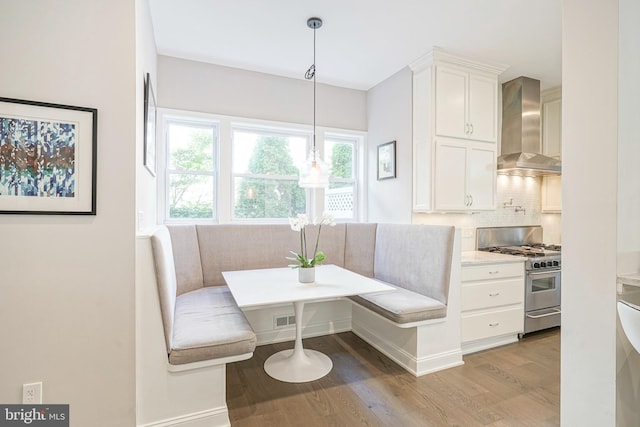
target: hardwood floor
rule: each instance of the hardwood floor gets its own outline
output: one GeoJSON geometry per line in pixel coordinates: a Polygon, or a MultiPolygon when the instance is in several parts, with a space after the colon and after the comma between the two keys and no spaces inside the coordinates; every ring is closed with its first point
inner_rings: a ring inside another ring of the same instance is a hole
{"type": "Polygon", "coordinates": [[[422,426],[510,426],[558,426],[560,422],[560,330],[556,328],[527,336],[518,343],[464,356],[465,365],[416,378],[404,370],[351,332],[343,333],[304,340],[305,347],[321,351],[330,356],[334,365],[332,370],[326,377],[309,383],[295,384],[284,383],[271,378],[263,370],[264,360],[276,351],[293,347],[291,342],[257,347],[252,359],[227,365],[227,401],[232,427],[251,426],[422,426]]]}

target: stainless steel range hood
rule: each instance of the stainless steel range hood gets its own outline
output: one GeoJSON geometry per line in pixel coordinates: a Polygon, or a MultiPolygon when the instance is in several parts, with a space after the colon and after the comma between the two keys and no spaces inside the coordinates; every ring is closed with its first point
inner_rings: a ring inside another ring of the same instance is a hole
{"type": "Polygon", "coordinates": [[[498,174],[529,176],[556,175],[561,174],[561,161],[541,154],[540,119],[540,81],[525,77],[520,77],[503,84],[502,89],[503,108],[502,123],[501,155],[497,160],[498,174]]]}

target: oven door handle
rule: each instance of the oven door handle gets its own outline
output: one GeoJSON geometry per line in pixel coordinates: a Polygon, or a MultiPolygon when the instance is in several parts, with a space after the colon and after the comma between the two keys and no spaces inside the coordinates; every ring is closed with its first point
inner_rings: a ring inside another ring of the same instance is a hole
{"type": "Polygon", "coordinates": [[[554,315],[561,314],[561,310],[556,309],[556,310],[552,312],[539,315],[533,315],[527,314],[526,317],[533,319],[543,318],[546,317],[554,315]]]}
{"type": "Polygon", "coordinates": [[[557,274],[561,272],[561,270],[546,270],[548,271],[540,272],[528,272],[527,274],[531,276],[551,275],[553,275],[557,274]]]}

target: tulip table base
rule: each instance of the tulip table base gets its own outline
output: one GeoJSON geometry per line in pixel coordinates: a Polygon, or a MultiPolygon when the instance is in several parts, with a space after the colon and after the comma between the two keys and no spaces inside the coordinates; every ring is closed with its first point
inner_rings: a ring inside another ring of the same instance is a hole
{"type": "Polygon", "coordinates": [[[318,351],[303,348],[302,341],[302,317],[304,306],[304,302],[294,302],[294,306],[296,321],[296,337],[294,349],[284,350],[274,354],[265,361],[264,368],[267,374],[273,378],[284,382],[297,383],[312,381],[323,377],[331,371],[333,365],[331,359],[324,354],[318,351]]]}

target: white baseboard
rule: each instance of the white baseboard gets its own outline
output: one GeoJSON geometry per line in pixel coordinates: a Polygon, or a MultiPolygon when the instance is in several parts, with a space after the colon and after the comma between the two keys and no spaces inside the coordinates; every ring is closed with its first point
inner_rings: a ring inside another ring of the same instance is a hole
{"type": "Polygon", "coordinates": [[[157,421],[145,424],[138,424],[138,427],[170,427],[174,426],[185,427],[230,427],[230,421],[228,415],[228,410],[226,406],[203,411],[179,416],[174,418],[157,421]]]}
{"type": "Polygon", "coordinates": [[[434,372],[462,365],[465,363],[462,359],[462,352],[458,350],[452,350],[454,351],[444,352],[417,359],[417,367],[415,375],[420,376],[434,372]]]}
{"type": "Polygon", "coordinates": [[[488,338],[474,341],[462,343],[462,353],[466,355],[467,354],[484,350],[499,346],[508,344],[518,342],[518,334],[510,334],[501,336],[488,338]]]}

